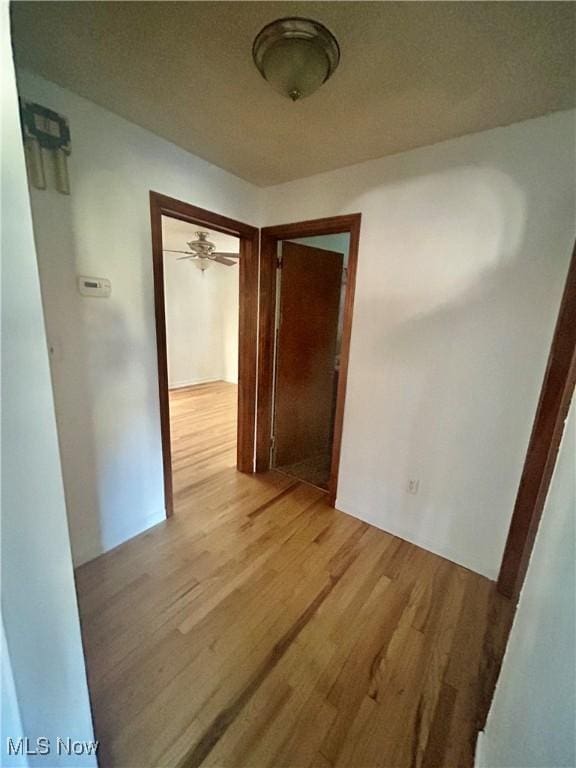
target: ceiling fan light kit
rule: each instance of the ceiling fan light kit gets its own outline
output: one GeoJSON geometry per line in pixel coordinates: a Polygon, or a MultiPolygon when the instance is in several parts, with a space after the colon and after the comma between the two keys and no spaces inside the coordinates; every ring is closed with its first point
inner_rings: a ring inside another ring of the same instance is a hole
{"type": "Polygon", "coordinates": [[[253,46],[253,59],[263,78],[274,88],[283,95],[295,101],[310,95],[329,79],[339,64],[340,52],[337,40],[325,26],[313,20],[299,17],[278,19],[264,27],[256,37],[253,46]]]}
{"type": "Polygon", "coordinates": [[[175,253],[184,254],[176,260],[193,260],[197,268],[204,272],[210,265],[211,261],[227,266],[234,266],[239,258],[239,253],[217,252],[215,244],[208,240],[209,231],[197,231],[196,234],[197,239],[186,243],[190,251],[168,249],[164,249],[164,253],[175,253]]]}

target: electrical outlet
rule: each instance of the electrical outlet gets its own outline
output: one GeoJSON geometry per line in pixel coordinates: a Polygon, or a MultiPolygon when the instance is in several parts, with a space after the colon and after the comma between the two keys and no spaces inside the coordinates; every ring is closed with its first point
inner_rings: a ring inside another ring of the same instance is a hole
{"type": "Polygon", "coordinates": [[[415,479],[410,479],[408,482],[407,489],[408,493],[415,495],[418,493],[419,489],[419,480],[415,479]]]}

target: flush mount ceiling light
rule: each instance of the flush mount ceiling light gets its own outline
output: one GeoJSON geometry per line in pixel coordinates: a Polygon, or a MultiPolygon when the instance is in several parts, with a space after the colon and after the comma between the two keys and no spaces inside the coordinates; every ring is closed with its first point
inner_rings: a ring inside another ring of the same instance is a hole
{"type": "Polygon", "coordinates": [[[295,101],[310,95],[329,79],[337,67],[340,59],[340,52],[337,40],[327,28],[318,22],[304,18],[294,17],[280,19],[269,24],[262,29],[255,39],[253,47],[253,58],[257,68],[267,82],[279,92],[295,101]]]}

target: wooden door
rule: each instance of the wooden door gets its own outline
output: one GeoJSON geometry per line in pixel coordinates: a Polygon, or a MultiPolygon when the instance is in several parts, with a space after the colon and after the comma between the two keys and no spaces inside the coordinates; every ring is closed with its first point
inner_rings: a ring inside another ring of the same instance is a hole
{"type": "Polygon", "coordinates": [[[278,337],[277,342],[274,414],[274,443],[273,464],[277,467],[296,464],[318,455],[324,455],[329,466],[335,399],[337,340],[343,264],[343,254],[284,241],[282,248],[278,337]]]}

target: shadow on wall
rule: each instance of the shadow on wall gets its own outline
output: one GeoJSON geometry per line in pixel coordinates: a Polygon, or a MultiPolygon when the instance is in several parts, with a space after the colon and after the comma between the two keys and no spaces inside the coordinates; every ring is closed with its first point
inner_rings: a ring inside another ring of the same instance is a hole
{"type": "MultiPolygon", "coordinates": [[[[158,488],[154,480],[158,467],[143,466],[140,460],[143,444],[150,450],[151,435],[160,430],[154,419],[158,408],[157,380],[149,374],[155,365],[154,346],[145,341],[155,337],[153,313],[148,318],[143,307],[153,305],[152,268],[148,232],[142,232],[141,251],[144,264],[136,280],[113,265],[123,258],[123,244],[113,237],[108,240],[106,254],[101,254],[102,232],[106,231],[112,211],[107,210],[105,200],[115,177],[111,171],[102,171],[91,178],[89,194],[94,196],[94,186],[100,187],[102,204],[98,210],[89,205],[90,218],[79,220],[75,213],[82,208],[73,197],[82,198],[82,185],[72,177],[72,198],[56,193],[50,179],[46,191],[31,190],[43,298],[49,341],[52,348],[51,366],[68,516],[74,563],[78,565],[111,548],[149,525],[150,521],[134,503],[134,488],[143,498],[158,499],[158,488]],[[104,276],[112,279],[112,293],[110,299],[82,297],[76,289],[77,275],[104,276]],[[127,322],[126,301],[133,313],[137,305],[140,310],[139,336],[127,322]],[[138,404],[144,398],[148,404],[145,420],[138,404]]],[[[135,201],[124,193],[125,214],[130,217],[135,207],[135,201]]],[[[115,203],[117,208],[120,190],[116,190],[115,203]]],[[[162,502],[156,505],[162,515],[162,502]]]]}
{"type": "Polygon", "coordinates": [[[51,164],[45,161],[49,187],[43,192],[30,187],[36,246],[47,334],[50,352],[50,364],[66,503],[74,563],[81,562],[92,555],[86,542],[100,541],[98,467],[95,449],[92,392],[89,380],[89,347],[86,343],[85,324],[82,313],[82,298],[76,289],[76,275],[83,273],[77,264],[75,235],[72,229],[71,199],[56,192],[50,174],[51,164]],[[56,221],[56,225],[46,226],[46,222],[56,221]],[[58,254],[58,260],[51,259],[51,254],[58,254]]]}
{"type": "Polygon", "coordinates": [[[370,521],[488,575],[495,576],[504,545],[551,337],[550,286],[560,295],[563,271],[556,266],[551,280],[549,263],[528,242],[540,236],[530,219],[528,195],[514,179],[496,168],[458,167],[383,189],[378,201],[380,228],[370,227],[370,217],[378,214],[366,198],[356,298],[343,457],[344,478],[339,492],[343,508],[362,509],[370,521]],[[406,492],[410,478],[421,480],[417,497],[406,492]],[[367,409],[366,400],[379,404],[367,409]]]}
{"type": "Polygon", "coordinates": [[[74,219],[84,251],[80,256],[86,267],[112,279],[112,295],[108,300],[85,299],[81,308],[82,333],[92,348],[89,360],[90,403],[92,411],[91,440],[98,451],[96,471],[94,475],[94,491],[98,499],[96,514],[100,527],[99,538],[85,542],[91,550],[82,560],[89,559],[115,546],[164,518],[164,509],[156,352],[153,276],[147,192],[137,199],[116,169],[95,169],[76,189],[74,219]],[[106,239],[106,251],[102,253],[102,233],[107,231],[111,222],[117,223],[112,235],[106,239]],[[136,250],[140,261],[138,269],[126,263],[127,255],[133,256],[136,250]],[[121,231],[117,226],[119,210],[127,226],[121,231]],[[103,201],[99,206],[90,205],[94,198],[103,201]]]}
{"type": "Polygon", "coordinates": [[[51,182],[46,192],[32,191],[33,212],[38,244],[46,320],[51,339],[60,341],[61,359],[52,363],[58,378],[56,400],[71,534],[76,565],[165,519],[153,297],[149,199],[150,189],[247,221],[257,214],[261,194],[254,186],[205,162],[149,132],[36,75],[22,70],[18,76],[21,95],[65,115],[70,121],[73,149],[69,161],[71,196],[67,198],[56,193],[51,182]],[[112,289],[111,299],[79,298],[75,283],[76,274],[110,278],[112,289]]]}

